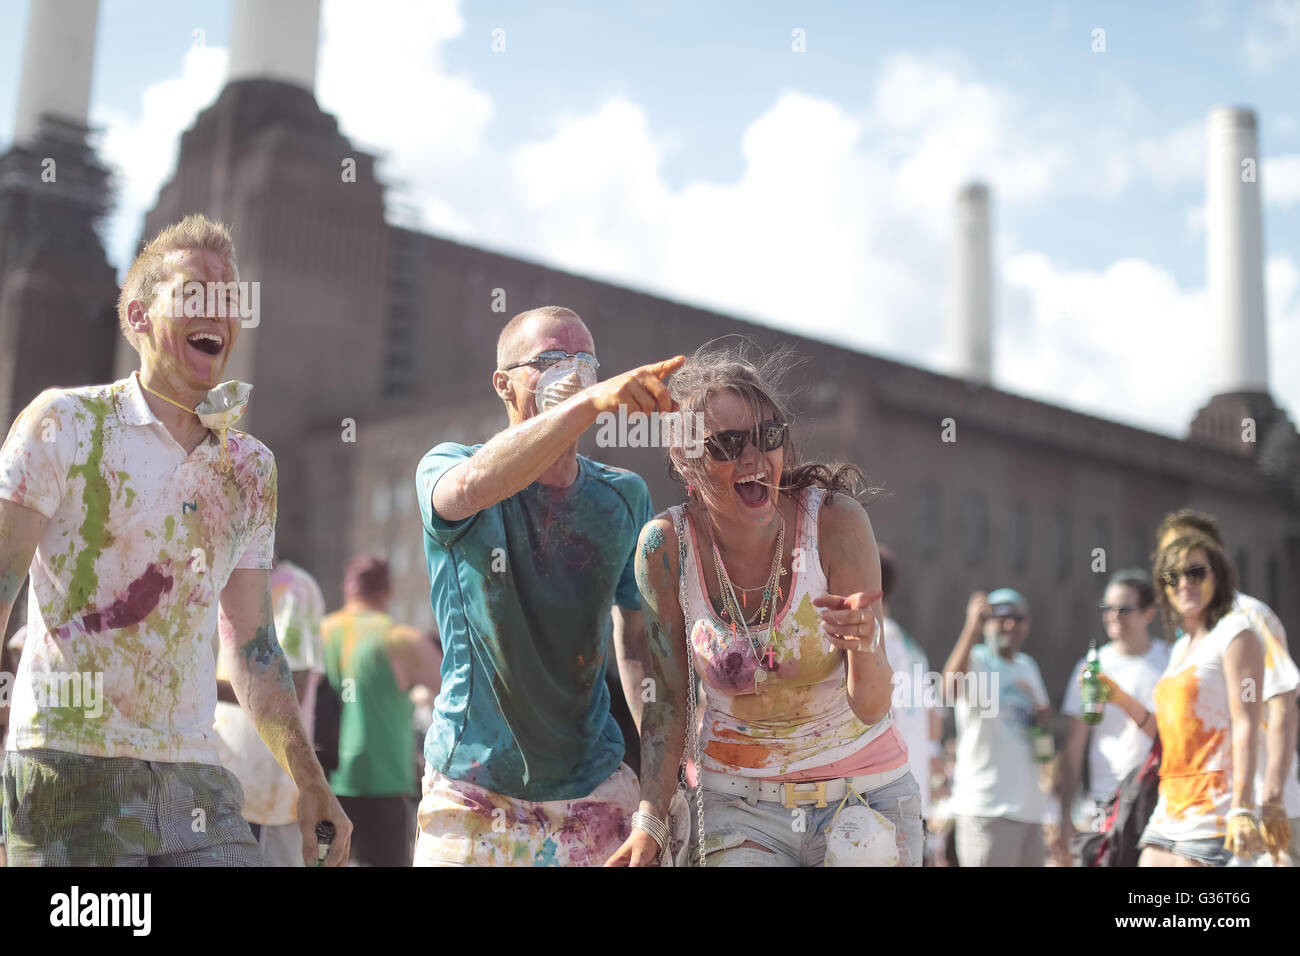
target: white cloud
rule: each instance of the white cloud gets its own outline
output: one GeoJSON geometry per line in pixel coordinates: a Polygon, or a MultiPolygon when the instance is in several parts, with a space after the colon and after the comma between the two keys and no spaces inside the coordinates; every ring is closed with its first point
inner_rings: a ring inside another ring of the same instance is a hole
{"type": "Polygon", "coordinates": [[[1183,434],[1196,410],[1208,399],[1204,384],[1211,360],[1203,346],[1210,329],[1207,297],[1204,289],[1182,289],[1168,271],[1141,259],[1122,259],[1102,271],[1068,269],[1056,266],[1038,252],[1024,252],[1006,263],[1007,302],[995,336],[996,376],[1001,387],[1090,413],[1170,433],[1183,434]]]}
{"type": "Polygon", "coordinates": [[[133,117],[118,109],[100,105],[92,109],[91,124],[104,129],[99,155],[115,170],[116,208],[108,223],[107,249],[109,262],[116,263],[120,277],[125,273],[141,236],[144,216],[157,197],[158,190],[175,170],[180,134],[192,124],[198,113],[216,99],[227,75],[228,49],[195,44],[186,53],[181,74],[150,84],[142,94],[139,113],[133,117]]]}
{"type": "Polygon", "coordinates": [[[321,107],[339,118],[342,130],[357,146],[387,155],[381,173],[395,188],[394,201],[416,204],[428,227],[455,233],[468,228],[468,220],[455,210],[446,188],[451,178],[484,159],[482,135],[493,111],[491,99],[464,77],[446,74],[440,47],[465,31],[457,0],[390,0],[386,4],[358,3],[353,0],[326,0],[322,10],[322,39],[319,53],[316,90],[321,107]]]}
{"type": "Polygon", "coordinates": [[[1266,205],[1289,206],[1300,201],[1300,153],[1263,159],[1261,166],[1260,180],[1264,201],[1266,205]]]}
{"type": "Polygon", "coordinates": [[[1248,25],[1241,49],[1241,54],[1247,69],[1255,73],[1267,73],[1286,60],[1300,53],[1300,0],[1268,0],[1259,10],[1248,25]]]}

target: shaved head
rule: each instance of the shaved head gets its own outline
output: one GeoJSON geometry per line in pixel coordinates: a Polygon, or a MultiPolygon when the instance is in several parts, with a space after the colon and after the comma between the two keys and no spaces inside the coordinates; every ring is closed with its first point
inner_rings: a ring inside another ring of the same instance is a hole
{"type": "Polygon", "coordinates": [[[588,351],[594,348],[590,333],[581,318],[573,311],[565,307],[547,306],[522,312],[509,321],[500,334],[497,347],[497,369],[503,369],[508,365],[529,359],[538,351],[537,344],[544,344],[552,348],[564,347],[566,351],[588,351]],[[585,339],[585,344],[575,347],[561,346],[556,340],[570,341],[585,339]]]}

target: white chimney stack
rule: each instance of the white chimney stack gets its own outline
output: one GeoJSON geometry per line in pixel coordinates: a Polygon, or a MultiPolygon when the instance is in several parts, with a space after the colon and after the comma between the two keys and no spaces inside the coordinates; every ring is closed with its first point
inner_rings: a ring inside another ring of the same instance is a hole
{"type": "Polygon", "coordinates": [[[314,93],[320,14],[320,0],[235,0],[229,80],[268,79],[290,83],[314,93]]]}
{"type": "Polygon", "coordinates": [[[991,273],[989,195],[987,186],[975,182],[961,189],[957,197],[954,264],[954,310],[950,334],[953,374],[986,385],[992,380],[991,323],[991,273]]]}
{"type": "Polygon", "coordinates": [[[1206,221],[1207,243],[1207,274],[1217,368],[1212,382],[1215,394],[1268,391],[1267,342],[1264,292],[1257,128],[1255,115],[1250,109],[1228,108],[1212,110],[1208,122],[1206,221]]]}
{"type": "Polygon", "coordinates": [[[50,113],[83,126],[87,124],[95,46],[98,0],[31,0],[13,142],[21,146],[30,143],[38,135],[41,115],[50,113]]]}

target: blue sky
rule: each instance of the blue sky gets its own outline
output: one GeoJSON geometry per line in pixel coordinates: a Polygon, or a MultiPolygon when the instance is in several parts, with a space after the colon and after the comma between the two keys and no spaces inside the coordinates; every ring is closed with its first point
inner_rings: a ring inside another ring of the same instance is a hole
{"type": "MultiPolygon", "coordinates": [[[[1300,403],[1300,99],[1300,0],[1230,3],[923,3],[453,2],[449,0],[325,0],[316,94],[358,144],[385,154],[387,175],[403,184],[390,214],[422,228],[943,370],[953,193],[970,176],[992,183],[995,257],[995,381],[1010,390],[1178,435],[1205,399],[1213,362],[1205,287],[1203,124],[1211,107],[1247,104],[1259,113],[1273,391],[1290,410],[1300,403]],[[804,31],[805,52],[791,50],[795,29],[804,31]],[[505,51],[493,52],[494,30],[504,30],[505,51]],[[1104,30],[1105,52],[1093,52],[1096,29],[1104,30]]],[[[221,87],[229,39],[231,2],[101,0],[91,119],[104,128],[103,151],[124,181],[118,211],[107,232],[111,259],[120,269],[174,154],[176,136],[221,87]]],[[[26,0],[0,0],[0,141],[11,136],[27,11],[26,0]]]]}

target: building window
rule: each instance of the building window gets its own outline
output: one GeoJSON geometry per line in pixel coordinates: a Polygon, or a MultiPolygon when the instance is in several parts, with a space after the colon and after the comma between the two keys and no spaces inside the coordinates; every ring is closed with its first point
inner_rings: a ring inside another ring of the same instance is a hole
{"type": "Polygon", "coordinates": [[[985,499],[977,493],[970,493],[963,504],[962,529],[962,553],[968,565],[977,566],[984,557],[988,538],[988,514],[985,499]]]}
{"type": "Polygon", "coordinates": [[[1010,563],[1012,571],[1017,574],[1022,574],[1027,571],[1029,565],[1031,536],[1029,509],[1024,500],[1018,500],[1012,503],[1010,514],[1009,538],[1010,546],[1010,563]]]}
{"type": "Polygon", "coordinates": [[[1055,531],[1055,566],[1057,581],[1064,581],[1069,578],[1072,561],[1071,518],[1067,509],[1063,507],[1058,509],[1054,519],[1055,531]]]}
{"type": "Polygon", "coordinates": [[[917,498],[916,539],[919,551],[923,558],[931,560],[937,556],[941,547],[941,503],[938,489],[933,484],[924,484],[919,487],[917,498]]]}

